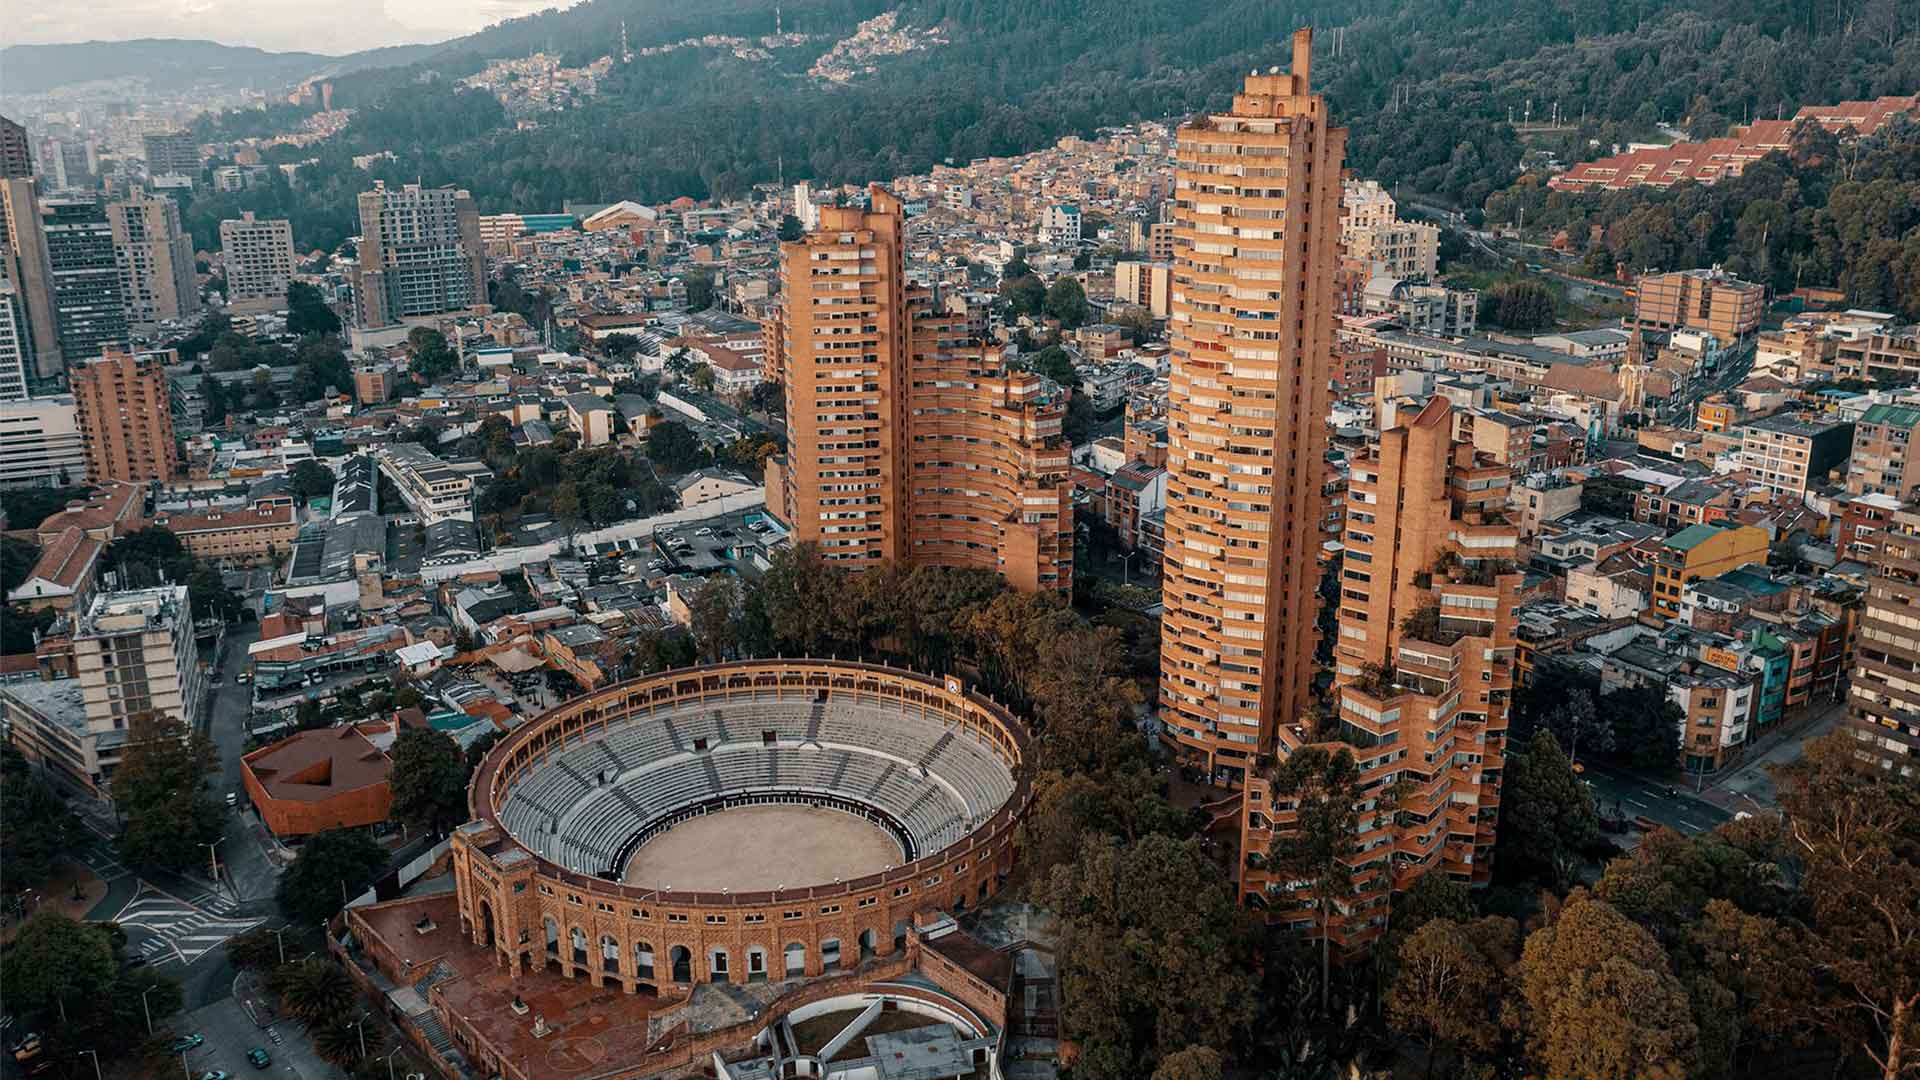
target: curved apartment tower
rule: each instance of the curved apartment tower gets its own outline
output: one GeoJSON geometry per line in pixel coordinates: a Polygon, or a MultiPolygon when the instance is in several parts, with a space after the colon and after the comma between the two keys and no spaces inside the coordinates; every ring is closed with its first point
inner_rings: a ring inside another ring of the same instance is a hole
{"type": "Polygon", "coordinates": [[[1307,711],[1313,662],[1329,382],[1334,348],[1335,276],[1341,249],[1341,176],[1346,130],[1330,126],[1324,99],[1309,90],[1311,31],[1294,34],[1292,72],[1251,74],[1229,110],[1188,123],[1178,134],[1175,181],[1168,469],[1159,714],[1180,757],[1222,783],[1242,784],[1256,760],[1275,751],[1276,732],[1307,711]]]}
{"type": "Polygon", "coordinates": [[[877,185],[870,188],[868,209],[820,206],[818,228],[782,248],[782,310],[775,337],[785,389],[789,441],[786,456],[767,463],[767,506],[793,528],[795,540],[817,543],[823,557],[855,568],[889,561],[1000,571],[1016,589],[1054,591],[1072,588],[1073,532],[1069,454],[1062,431],[1067,395],[1041,375],[1008,369],[999,348],[968,336],[963,318],[940,313],[934,293],[906,282],[903,209],[897,197],[877,185]]]}

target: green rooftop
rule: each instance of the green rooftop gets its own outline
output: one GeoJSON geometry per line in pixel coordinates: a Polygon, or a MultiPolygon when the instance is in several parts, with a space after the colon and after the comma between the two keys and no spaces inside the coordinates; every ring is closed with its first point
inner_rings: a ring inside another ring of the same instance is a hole
{"type": "Polygon", "coordinates": [[[1920,408],[1911,406],[1888,404],[1876,404],[1868,409],[1861,419],[1861,423],[1870,424],[1882,424],[1905,429],[1912,429],[1920,425],[1920,408]]]}
{"type": "Polygon", "coordinates": [[[1710,524],[1696,524],[1683,529],[1664,541],[1664,546],[1677,550],[1686,551],[1726,531],[1710,524]]]}

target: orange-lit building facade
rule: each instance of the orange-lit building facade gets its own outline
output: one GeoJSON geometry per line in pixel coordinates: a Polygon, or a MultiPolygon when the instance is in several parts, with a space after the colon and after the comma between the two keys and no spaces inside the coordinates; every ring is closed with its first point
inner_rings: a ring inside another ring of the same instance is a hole
{"type": "Polygon", "coordinates": [[[795,540],[815,542],[824,558],[856,567],[893,561],[1000,571],[1015,588],[1066,591],[1072,582],[1072,514],[1069,453],[1062,430],[1067,395],[1038,374],[1009,370],[998,347],[969,336],[964,318],[943,313],[934,292],[907,286],[902,248],[903,212],[897,197],[874,185],[868,209],[821,207],[819,229],[782,247],[783,322],[776,332],[787,405],[789,454],[767,466],[768,506],[793,528],[795,540]]]}
{"type": "MultiPolygon", "coordinates": [[[[1520,530],[1506,518],[1511,471],[1450,437],[1451,404],[1435,398],[1408,425],[1383,432],[1378,449],[1354,465],[1351,474],[1335,655],[1335,710],[1326,727],[1283,726],[1280,737],[1290,750],[1316,742],[1351,751],[1362,770],[1359,855],[1353,866],[1356,891],[1328,920],[1329,932],[1341,951],[1360,949],[1383,931],[1390,895],[1432,871],[1475,886],[1489,881],[1514,670],[1515,608],[1523,577],[1515,565],[1520,530]],[[1403,791],[1396,813],[1382,812],[1381,795],[1397,786],[1403,791]]],[[[1316,913],[1296,903],[1260,864],[1275,835],[1291,821],[1291,804],[1275,800],[1264,778],[1249,782],[1243,826],[1241,898],[1276,922],[1311,930],[1320,924],[1316,913]]]]}
{"type": "Polygon", "coordinates": [[[1260,757],[1274,752],[1276,731],[1305,713],[1312,674],[1330,370],[1334,352],[1335,272],[1340,256],[1341,170],[1347,131],[1330,126],[1325,101],[1309,91],[1311,32],[1294,34],[1292,72],[1250,75],[1228,113],[1207,116],[1180,128],[1176,150],[1173,268],[1160,714],[1178,755],[1217,780],[1238,785],[1260,757]]]}
{"type": "Polygon", "coordinates": [[[171,352],[132,354],[109,349],[103,356],[74,363],[67,371],[85,446],[89,479],[96,484],[108,481],[144,482],[170,479],[180,466],[164,364],[171,352]]]}

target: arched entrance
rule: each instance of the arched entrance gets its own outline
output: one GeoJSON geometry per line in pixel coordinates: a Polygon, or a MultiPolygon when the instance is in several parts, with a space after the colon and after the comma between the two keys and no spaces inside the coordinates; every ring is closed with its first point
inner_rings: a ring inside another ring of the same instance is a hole
{"type": "Polygon", "coordinates": [[[784,969],[786,976],[790,978],[804,976],[806,963],[806,947],[800,943],[790,943],[784,947],[784,969]]]}
{"type": "Polygon", "coordinates": [[[877,954],[877,934],[873,929],[868,929],[859,934],[858,943],[860,958],[864,960],[877,954]]]}
{"type": "Polygon", "coordinates": [[[483,947],[490,949],[495,945],[495,931],[493,914],[490,905],[483,899],[480,903],[481,927],[481,943],[483,947]]]}
{"type": "Polygon", "coordinates": [[[655,977],[653,948],[649,942],[639,941],[634,944],[635,962],[635,976],[640,979],[651,979],[655,977]]]}
{"type": "Polygon", "coordinates": [[[575,967],[584,969],[588,963],[587,948],[588,944],[586,935],[582,929],[575,927],[570,930],[570,941],[572,961],[575,967]]]}
{"type": "Polygon", "coordinates": [[[670,960],[673,981],[677,983],[688,983],[692,982],[691,973],[691,952],[685,946],[675,945],[670,952],[670,960]]]}
{"type": "Polygon", "coordinates": [[[747,955],[747,978],[749,982],[758,982],[765,981],[768,976],[766,951],[758,946],[749,947],[747,955]]]}
{"type": "Polygon", "coordinates": [[[621,949],[618,941],[610,935],[603,935],[600,939],[600,946],[602,957],[602,971],[608,973],[617,973],[620,969],[620,957],[621,949]]]}
{"type": "Polygon", "coordinates": [[[895,923],[893,931],[894,952],[900,952],[906,950],[908,934],[908,924],[903,921],[895,923]]]}
{"type": "Polygon", "coordinates": [[[544,918],[544,930],[546,961],[547,965],[557,971],[561,968],[559,956],[559,947],[560,931],[557,922],[552,916],[544,918]]]}
{"type": "Polygon", "coordinates": [[[837,970],[841,960],[841,942],[837,939],[829,939],[821,942],[821,959],[823,972],[837,970]]]}

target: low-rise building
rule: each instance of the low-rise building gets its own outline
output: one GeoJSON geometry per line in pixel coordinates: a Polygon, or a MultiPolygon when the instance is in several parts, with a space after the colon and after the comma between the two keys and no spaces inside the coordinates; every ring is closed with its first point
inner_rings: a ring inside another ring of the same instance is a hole
{"type": "Polygon", "coordinates": [[[428,524],[448,517],[472,520],[474,500],[480,481],[491,477],[491,471],[481,462],[443,461],[418,444],[400,441],[380,448],[378,458],[381,471],[392,480],[403,501],[428,524]]]}
{"type": "Polygon", "coordinates": [[[100,556],[106,545],[104,541],[76,527],[68,527],[51,543],[43,547],[39,558],[22,583],[6,595],[7,603],[23,605],[30,610],[48,608],[61,611],[85,608],[90,597],[100,556]]]}
{"type": "Polygon", "coordinates": [[[1723,526],[1701,524],[1688,527],[1662,541],[1656,550],[1653,577],[1653,607],[1657,613],[1669,619],[1679,619],[1686,583],[1700,577],[1713,576],[1744,566],[1765,561],[1768,548],[1768,533],[1757,526],[1723,526]]]}
{"type": "Polygon", "coordinates": [[[1783,412],[1747,423],[1741,427],[1740,465],[1750,480],[1780,494],[1801,494],[1825,481],[1829,472],[1846,461],[1853,445],[1853,424],[1783,412]]]}
{"type": "Polygon", "coordinates": [[[279,838],[304,837],[331,829],[369,826],[385,821],[391,813],[390,756],[353,725],[307,730],[242,756],[241,782],[261,822],[279,838]]]}
{"type": "Polygon", "coordinates": [[[198,558],[233,563],[274,562],[290,551],[298,535],[297,509],[286,500],[263,500],[252,507],[234,511],[212,510],[202,513],[160,513],[153,518],[153,525],[173,532],[189,552],[198,558]]]}

